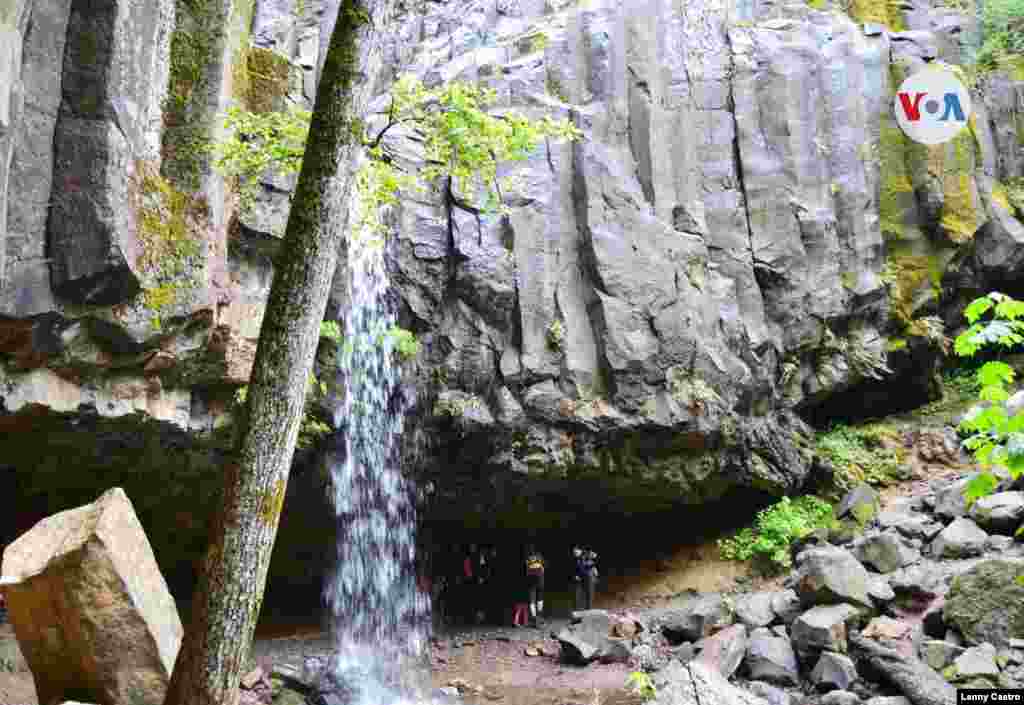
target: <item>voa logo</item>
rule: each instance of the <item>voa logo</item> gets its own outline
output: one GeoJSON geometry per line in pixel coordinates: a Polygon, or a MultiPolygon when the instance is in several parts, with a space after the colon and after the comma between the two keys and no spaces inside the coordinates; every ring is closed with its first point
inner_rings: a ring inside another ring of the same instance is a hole
{"type": "Polygon", "coordinates": [[[900,128],[911,140],[928,145],[941,144],[952,139],[967,126],[971,113],[971,103],[968,91],[952,72],[946,69],[930,66],[908,77],[900,86],[894,99],[894,112],[900,128]]]}

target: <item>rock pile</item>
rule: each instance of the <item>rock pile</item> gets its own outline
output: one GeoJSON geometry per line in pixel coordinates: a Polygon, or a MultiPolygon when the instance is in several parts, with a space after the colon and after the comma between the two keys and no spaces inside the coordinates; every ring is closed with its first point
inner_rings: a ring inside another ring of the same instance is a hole
{"type": "Polygon", "coordinates": [[[944,705],[955,702],[956,687],[1024,688],[1024,587],[1016,579],[1024,573],[1024,546],[1012,538],[1024,519],[1024,493],[1004,490],[968,507],[961,494],[969,478],[934,482],[924,497],[900,500],[879,514],[871,488],[856,488],[841,506],[871,506],[870,518],[860,536],[837,535],[799,547],[792,572],[777,591],[734,594],[692,594],[627,620],[638,625],[627,639],[612,636],[617,617],[597,610],[577,614],[576,623],[558,635],[564,660],[575,663],[628,658],[637,668],[653,673],[660,703],[687,704],[698,694],[702,703],[719,702],[780,705],[816,703],[823,705],[944,705]]]}

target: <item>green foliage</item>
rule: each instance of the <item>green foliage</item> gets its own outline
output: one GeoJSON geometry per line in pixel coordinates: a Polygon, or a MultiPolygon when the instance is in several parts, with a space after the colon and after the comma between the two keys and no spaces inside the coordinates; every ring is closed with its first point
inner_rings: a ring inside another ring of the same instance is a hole
{"type": "Polygon", "coordinates": [[[718,544],[722,557],[730,560],[745,561],[755,557],[767,558],[775,568],[783,569],[791,566],[790,546],[793,542],[817,529],[830,525],[833,520],[833,509],[829,503],[818,497],[807,495],[793,500],[785,496],[776,503],[758,513],[754,526],[743,529],[732,537],[719,540],[718,544]]]}
{"type": "MultiPolygon", "coordinates": [[[[987,406],[977,409],[961,422],[959,430],[968,435],[963,445],[970,450],[983,469],[967,486],[965,493],[969,504],[994,491],[999,480],[987,469],[993,466],[1004,466],[1014,479],[1024,473],[1024,412],[1009,417],[1003,403],[1011,396],[1008,388],[1015,380],[1015,370],[1003,361],[991,360],[982,365],[976,372],[979,399],[989,402],[987,406]]],[[[983,349],[1007,350],[1024,343],[1024,303],[994,291],[969,303],[964,312],[969,324],[969,328],[956,338],[954,346],[957,355],[970,358],[983,349]]]]}
{"type": "Polygon", "coordinates": [[[546,338],[549,349],[556,352],[561,350],[564,340],[564,327],[562,323],[559,319],[555,319],[550,324],[546,332],[546,338]]]}
{"type": "Polygon", "coordinates": [[[1024,0],[985,0],[983,5],[982,28],[984,40],[977,57],[978,66],[988,69],[1000,68],[1013,63],[1024,55],[1024,0]]]}
{"type": "Polygon", "coordinates": [[[259,188],[259,179],[271,168],[281,176],[288,176],[296,173],[300,170],[310,123],[311,113],[293,106],[286,111],[255,113],[236,107],[229,108],[224,118],[224,124],[228,137],[212,146],[214,157],[213,166],[225,176],[236,179],[238,191],[244,208],[251,204],[259,188]]]}
{"type": "Polygon", "coordinates": [[[642,671],[634,671],[627,676],[626,686],[631,692],[640,696],[642,700],[647,701],[655,699],[657,695],[657,690],[650,675],[642,671]]]}
{"type": "Polygon", "coordinates": [[[902,475],[905,456],[895,430],[882,424],[877,424],[855,427],[837,424],[816,438],[816,451],[833,465],[837,472],[835,480],[839,490],[847,490],[863,481],[879,487],[890,484],[902,475]]]}
{"type": "MultiPolygon", "coordinates": [[[[429,90],[419,80],[406,76],[393,86],[386,126],[370,141],[361,123],[355,127],[367,147],[368,158],[355,175],[359,206],[354,233],[378,233],[382,230],[381,209],[397,202],[400,193],[440,178],[450,179],[450,195],[465,200],[465,205],[487,212],[504,210],[497,173],[499,164],[525,160],[545,138],[576,139],[581,133],[567,120],[554,120],[547,116],[535,121],[510,111],[495,116],[487,111],[497,97],[495,91],[454,81],[429,90]],[[411,124],[423,138],[426,165],[416,175],[403,172],[386,153],[381,142],[386,132],[398,124],[411,124]]],[[[237,107],[229,109],[224,120],[229,138],[214,146],[214,166],[223,174],[237,179],[244,205],[251,201],[260,177],[270,168],[285,176],[300,170],[311,113],[293,107],[285,112],[253,113],[237,107]]]]}
{"type": "Polygon", "coordinates": [[[388,330],[387,335],[391,338],[393,350],[403,360],[410,360],[418,355],[420,348],[420,343],[413,332],[394,325],[388,330]]]}
{"type": "Polygon", "coordinates": [[[320,337],[330,340],[336,343],[340,343],[343,336],[340,326],[336,321],[323,321],[320,326],[320,337]]]}

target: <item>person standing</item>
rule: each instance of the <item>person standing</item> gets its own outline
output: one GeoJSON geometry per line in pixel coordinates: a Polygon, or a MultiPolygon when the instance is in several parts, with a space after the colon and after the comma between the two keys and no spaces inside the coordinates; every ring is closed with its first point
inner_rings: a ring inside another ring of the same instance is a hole
{"type": "Polygon", "coordinates": [[[598,576],[597,561],[598,554],[589,548],[585,548],[582,552],[582,582],[584,601],[584,609],[588,610],[593,609],[594,598],[598,576]]]}
{"type": "Polygon", "coordinates": [[[529,589],[529,599],[531,626],[538,627],[543,617],[545,564],[542,556],[532,544],[527,547],[526,572],[529,589]]]}

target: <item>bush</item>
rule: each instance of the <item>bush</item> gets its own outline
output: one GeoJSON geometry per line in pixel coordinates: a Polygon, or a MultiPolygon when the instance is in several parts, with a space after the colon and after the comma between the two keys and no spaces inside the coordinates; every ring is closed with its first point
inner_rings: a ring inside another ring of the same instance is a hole
{"type": "Polygon", "coordinates": [[[896,431],[890,427],[880,424],[852,427],[839,424],[818,436],[816,449],[819,455],[831,463],[837,471],[835,482],[839,489],[847,490],[862,482],[877,486],[883,486],[891,483],[902,476],[905,455],[898,443],[886,444],[885,440],[896,441],[896,431]]]}
{"type": "Polygon", "coordinates": [[[980,65],[989,68],[995,68],[1003,61],[1015,57],[1024,56],[1024,0],[985,0],[982,21],[983,43],[977,58],[980,65]]]}
{"type": "Polygon", "coordinates": [[[776,568],[783,569],[791,566],[790,546],[794,541],[807,535],[816,529],[829,526],[834,519],[832,506],[823,499],[808,495],[792,500],[786,497],[758,513],[754,526],[743,529],[732,537],[719,540],[718,544],[722,557],[730,560],[745,561],[756,557],[765,558],[776,568]]]}
{"type": "MultiPolygon", "coordinates": [[[[984,363],[976,372],[977,383],[980,388],[979,398],[990,403],[987,407],[978,409],[960,424],[959,430],[968,435],[963,445],[970,450],[983,470],[974,477],[965,490],[968,503],[994,492],[999,480],[988,468],[1002,465],[1015,479],[1024,474],[1024,412],[1009,417],[1003,402],[1011,396],[1008,388],[1014,381],[1016,374],[1013,367],[997,359],[984,363]]],[[[1006,351],[1024,344],[1024,303],[999,293],[993,292],[972,302],[967,307],[964,314],[971,326],[955,340],[955,350],[958,356],[970,358],[986,348],[1006,351]],[[983,319],[991,314],[991,320],[983,319]]]]}

